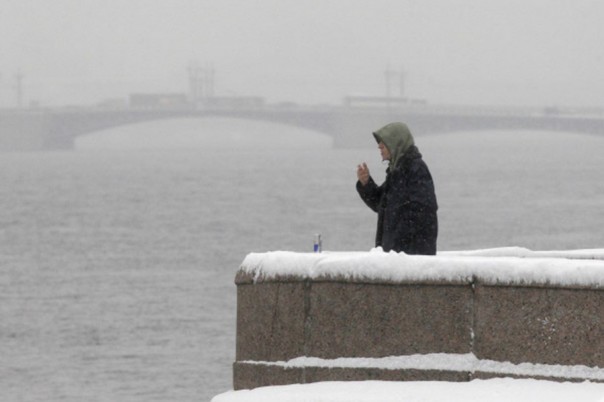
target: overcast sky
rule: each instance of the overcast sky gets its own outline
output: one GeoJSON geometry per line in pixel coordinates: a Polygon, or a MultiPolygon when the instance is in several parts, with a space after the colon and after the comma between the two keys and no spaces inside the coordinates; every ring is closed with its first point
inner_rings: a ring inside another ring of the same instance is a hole
{"type": "MultiPolygon", "coordinates": [[[[124,98],[135,92],[188,92],[187,67],[191,61],[215,66],[215,95],[264,96],[269,102],[338,103],[348,94],[382,96],[386,94],[385,70],[406,71],[405,95],[435,103],[558,106],[604,106],[604,1],[592,0],[215,0],[0,0],[0,106],[13,106],[16,101],[16,73],[21,71],[24,102],[38,101],[41,105],[92,104],[107,98],[124,98]]],[[[398,95],[398,82],[394,82],[392,93],[398,95]]]]}

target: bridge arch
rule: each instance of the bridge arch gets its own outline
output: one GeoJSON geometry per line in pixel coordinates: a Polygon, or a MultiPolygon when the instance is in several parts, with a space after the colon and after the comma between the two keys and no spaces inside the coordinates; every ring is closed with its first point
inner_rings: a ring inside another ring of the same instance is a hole
{"type": "Polygon", "coordinates": [[[63,113],[53,114],[50,124],[50,132],[47,139],[46,145],[51,148],[72,148],[75,137],[99,131],[133,124],[182,118],[200,119],[209,118],[224,118],[253,121],[261,121],[310,130],[333,136],[333,132],[329,114],[296,110],[292,111],[270,111],[265,109],[255,110],[136,110],[98,111],[63,113]]]}
{"type": "Polygon", "coordinates": [[[122,148],[167,149],[200,148],[215,149],[232,148],[236,149],[289,148],[295,147],[299,149],[314,147],[331,148],[334,138],[327,134],[294,125],[268,120],[257,120],[239,116],[235,117],[204,115],[205,116],[168,117],[121,125],[88,132],[74,137],[74,146],[79,149],[94,148],[122,148]]]}

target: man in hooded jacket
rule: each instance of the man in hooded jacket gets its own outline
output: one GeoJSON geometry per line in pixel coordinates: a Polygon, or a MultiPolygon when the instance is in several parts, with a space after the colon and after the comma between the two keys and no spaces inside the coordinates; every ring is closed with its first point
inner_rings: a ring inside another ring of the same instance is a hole
{"type": "Polygon", "coordinates": [[[361,198],[370,208],[378,214],[378,219],[375,246],[382,247],[384,251],[392,251],[414,254],[435,255],[438,230],[437,209],[437,202],[432,178],[428,168],[414,142],[413,136],[405,123],[390,123],[374,133],[383,160],[389,161],[384,183],[379,186],[371,178],[366,163],[358,164],[357,173],[358,180],[356,187],[361,198]]]}

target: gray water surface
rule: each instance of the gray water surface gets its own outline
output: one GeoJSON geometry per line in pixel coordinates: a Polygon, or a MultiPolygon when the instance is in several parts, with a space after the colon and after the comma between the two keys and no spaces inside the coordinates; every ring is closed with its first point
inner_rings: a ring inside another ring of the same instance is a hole
{"type": "MultiPolygon", "coordinates": [[[[373,244],[375,216],[359,199],[354,189],[356,164],[366,160],[378,182],[385,176],[376,148],[350,150],[332,149],[321,142],[309,147],[249,147],[240,139],[235,147],[158,150],[127,150],[86,148],[71,152],[4,154],[0,157],[0,400],[10,401],[204,401],[231,388],[231,368],[235,351],[235,272],[247,253],[274,250],[311,251],[314,232],[323,233],[325,250],[369,250],[373,244]]],[[[520,246],[536,249],[604,248],[604,180],[604,138],[569,134],[518,132],[456,133],[415,139],[434,176],[440,208],[439,250],[520,246]]]]}

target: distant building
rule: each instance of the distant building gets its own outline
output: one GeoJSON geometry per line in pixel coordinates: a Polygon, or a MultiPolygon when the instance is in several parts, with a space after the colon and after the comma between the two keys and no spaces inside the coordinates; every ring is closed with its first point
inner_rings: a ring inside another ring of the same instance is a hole
{"type": "Polygon", "coordinates": [[[344,98],[343,102],[346,107],[369,107],[382,108],[387,106],[398,107],[409,105],[422,105],[427,103],[424,99],[412,99],[404,97],[390,97],[376,96],[354,95],[349,95],[344,98]]]}
{"type": "Polygon", "coordinates": [[[128,107],[128,103],[126,99],[124,98],[111,98],[109,99],[105,99],[98,103],[97,103],[96,107],[101,109],[108,110],[118,110],[125,109],[128,107]]]}
{"type": "Polygon", "coordinates": [[[199,103],[199,107],[211,109],[259,109],[265,106],[265,101],[263,97],[247,96],[236,97],[209,97],[204,99],[199,103]]]}
{"type": "Polygon", "coordinates": [[[186,94],[182,93],[145,94],[139,94],[131,94],[129,98],[129,103],[131,108],[148,109],[164,109],[171,108],[175,109],[186,108],[191,106],[187,98],[186,94]]]}

